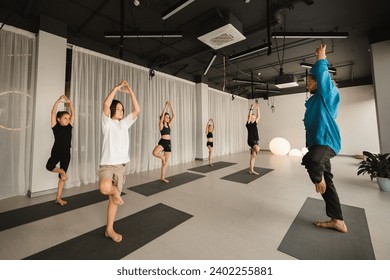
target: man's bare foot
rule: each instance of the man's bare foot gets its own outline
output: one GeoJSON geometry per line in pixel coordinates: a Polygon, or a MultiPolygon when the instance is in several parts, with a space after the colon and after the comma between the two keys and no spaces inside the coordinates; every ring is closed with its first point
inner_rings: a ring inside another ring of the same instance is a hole
{"type": "Polygon", "coordinates": [[[122,235],[115,232],[116,231],[111,231],[109,234],[106,229],[105,234],[105,236],[112,239],[114,242],[118,242],[117,243],[122,241],[122,235]]]}
{"type": "Polygon", "coordinates": [[[213,166],[213,164],[211,163],[209,163],[209,166],[213,166]]]}
{"type": "Polygon", "coordinates": [[[320,183],[315,184],[316,192],[321,194],[325,193],[326,189],[326,183],[324,179],[324,177],[322,177],[322,179],[320,183]]]}
{"type": "Polygon", "coordinates": [[[170,183],[168,182],[170,181],[165,178],[161,178],[160,180],[165,183],[170,183]]]}
{"type": "Polygon", "coordinates": [[[253,170],[249,170],[249,174],[254,175],[259,175],[259,173],[258,173],[253,170]]]}
{"type": "Polygon", "coordinates": [[[55,203],[56,203],[62,206],[67,204],[67,201],[65,201],[60,198],[58,200],[58,197],[55,201],[55,203]]]}
{"type": "Polygon", "coordinates": [[[113,198],[112,202],[117,205],[123,205],[124,203],[121,197],[119,191],[118,194],[112,195],[112,200],[113,198]]]}
{"type": "Polygon", "coordinates": [[[316,220],[313,224],[319,227],[330,228],[334,229],[343,233],[347,233],[348,230],[346,225],[344,221],[342,220],[335,219],[331,219],[330,221],[321,222],[317,221],[316,220]]]}

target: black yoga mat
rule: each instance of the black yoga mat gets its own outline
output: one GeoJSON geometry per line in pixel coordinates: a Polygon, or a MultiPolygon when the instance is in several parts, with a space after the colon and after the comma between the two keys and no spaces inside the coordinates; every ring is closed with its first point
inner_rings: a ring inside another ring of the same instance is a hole
{"type": "Polygon", "coordinates": [[[69,211],[83,207],[106,200],[107,200],[107,196],[101,194],[99,190],[96,190],[88,192],[66,197],[62,198],[68,202],[67,204],[62,206],[54,202],[54,199],[50,201],[38,204],[12,210],[5,212],[0,213],[0,231],[32,222],[69,211]]]}
{"type": "Polygon", "coordinates": [[[121,242],[117,243],[104,235],[105,230],[105,226],[101,227],[45,250],[25,258],[31,260],[117,260],[126,256],[179,225],[194,216],[160,203],[129,216],[116,221],[114,225],[116,231],[121,234],[123,238],[121,242]]]}
{"type": "Polygon", "coordinates": [[[236,163],[220,161],[212,164],[214,165],[212,166],[209,165],[209,164],[189,169],[188,170],[196,172],[205,173],[211,172],[216,170],[220,169],[236,164],[236,163]]]}
{"type": "Polygon", "coordinates": [[[167,178],[169,181],[169,183],[165,183],[159,180],[157,180],[127,188],[130,190],[136,192],[145,196],[149,196],[169,189],[179,186],[206,176],[202,175],[201,175],[188,172],[185,172],[180,174],[172,176],[167,178]]]}
{"type": "Polygon", "coordinates": [[[255,175],[249,174],[249,168],[244,169],[234,173],[221,178],[225,180],[232,181],[240,183],[247,184],[270,172],[274,169],[255,167],[254,166],[254,170],[260,175],[255,175]]]}
{"type": "Polygon", "coordinates": [[[345,205],[341,205],[344,219],[348,228],[348,232],[344,234],[333,229],[316,227],[313,223],[315,221],[326,221],[330,219],[325,213],[325,204],[323,200],[311,198],[307,198],[304,204],[286,234],[278,248],[278,250],[299,259],[306,260],[375,260],[375,255],[374,253],[364,209],[345,205]]]}

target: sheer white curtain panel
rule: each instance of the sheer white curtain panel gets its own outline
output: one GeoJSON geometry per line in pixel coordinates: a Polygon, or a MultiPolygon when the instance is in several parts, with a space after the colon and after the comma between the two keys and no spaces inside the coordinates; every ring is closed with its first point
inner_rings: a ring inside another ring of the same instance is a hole
{"type": "Polygon", "coordinates": [[[5,26],[0,32],[0,139],[1,143],[0,148],[0,160],[1,164],[0,175],[0,199],[18,195],[23,195],[27,194],[29,185],[31,144],[32,138],[32,116],[34,93],[35,69],[35,35],[27,32],[22,32],[15,28],[8,28],[5,26]]]}

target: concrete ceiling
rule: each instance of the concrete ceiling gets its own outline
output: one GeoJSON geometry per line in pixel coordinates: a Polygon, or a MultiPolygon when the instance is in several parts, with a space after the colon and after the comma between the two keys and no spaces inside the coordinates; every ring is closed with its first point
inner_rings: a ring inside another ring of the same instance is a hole
{"type": "Polygon", "coordinates": [[[53,19],[65,26],[65,35],[69,43],[110,55],[156,70],[194,81],[202,80],[207,82],[209,86],[249,98],[266,97],[266,85],[256,85],[253,92],[251,84],[237,83],[234,79],[252,80],[267,83],[269,89],[275,90],[274,81],[283,67],[283,73],[295,75],[301,87],[283,90],[279,93],[268,93],[268,96],[301,92],[305,90],[305,69],[300,66],[300,62],[315,63],[315,49],[321,42],[327,44],[327,57],[332,67],[336,68],[337,72],[333,77],[340,87],[372,83],[370,52],[370,42],[389,39],[389,26],[386,19],[390,4],[385,0],[249,0],[196,0],[166,20],[162,20],[162,14],[180,0],[137,0],[141,3],[137,7],[132,0],[123,0],[123,31],[136,33],[153,31],[168,32],[181,32],[183,38],[146,38],[124,39],[121,51],[120,39],[109,39],[104,36],[105,32],[121,30],[121,0],[1,0],[0,5],[0,22],[37,33],[47,18],[53,19]],[[222,19],[226,10],[242,25],[242,33],[246,39],[228,46],[215,50],[197,39],[204,30],[222,19]],[[274,39],[267,36],[276,31],[323,32],[348,32],[348,39],[274,39]],[[273,44],[269,53],[267,50],[233,61],[229,59],[236,54],[269,43],[273,44]],[[207,74],[202,75],[214,53],[217,56],[207,74]]]}

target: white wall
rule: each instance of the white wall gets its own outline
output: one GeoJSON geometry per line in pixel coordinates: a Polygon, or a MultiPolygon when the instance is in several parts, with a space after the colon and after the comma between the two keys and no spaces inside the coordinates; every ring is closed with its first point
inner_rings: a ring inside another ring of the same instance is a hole
{"type": "Polygon", "coordinates": [[[305,111],[304,105],[306,96],[305,93],[296,94],[273,97],[267,100],[259,99],[261,119],[258,126],[260,139],[260,146],[261,150],[269,150],[269,142],[276,137],[281,137],[288,140],[292,148],[295,148],[301,150],[305,145],[305,136],[303,120],[305,111]],[[270,106],[273,98],[275,110],[273,114],[269,105],[270,106]]]}
{"type": "Polygon", "coordinates": [[[350,155],[361,154],[365,150],[376,153],[379,153],[379,142],[377,121],[375,100],[374,93],[374,89],[372,85],[367,85],[350,88],[344,88],[340,89],[340,98],[341,98],[338,117],[337,120],[340,130],[342,143],[342,148],[339,154],[350,155]]]}
{"type": "MultiPolygon", "coordinates": [[[[340,155],[351,155],[362,154],[363,149],[374,152],[379,152],[379,142],[373,85],[362,86],[340,89],[340,104],[337,122],[340,129],[342,144],[340,155]]],[[[288,140],[293,148],[301,150],[305,145],[305,133],[303,121],[305,110],[305,106],[306,92],[299,94],[286,95],[274,98],[275,113],[272,113],[268,104],[272,101],[260,100],[261,108],[261,118],[259,127],[260,141],[261,149],[269,150],[269,142],[275,137],[282,137],[288,140]]]]}
{"type": "Polygon", "coordinates": [[[390,106],[390,85],[389,80],[390,58],[390,40],[382,42],[376,43],[371,46],[372,52],[372,68],[374,80],[377,111],[378,123],[380,136],[380,147],[382,153],[386,153],[390,152],[390,114],[389,110],[390,106]]]}
{"type": "MultiPolygon", "coordinates": [[[[38,37],[37,73],[36,84],[36,91],[34,108],[33,127],[33,141],[31,167],[31,183],[29,193],[32,196],[37,193],[57,188],[58,176],[46,170],[46,165],[47,161],[50,156],[51,149],[54,142],[54,136],[51,128],[50,117],[51,108],[60,95],[64,94],[65,84],[66,47],[66,39],[40,30],[38,37]]],[[[61,105],[57,109],[62,110],[61,105]]]]}

